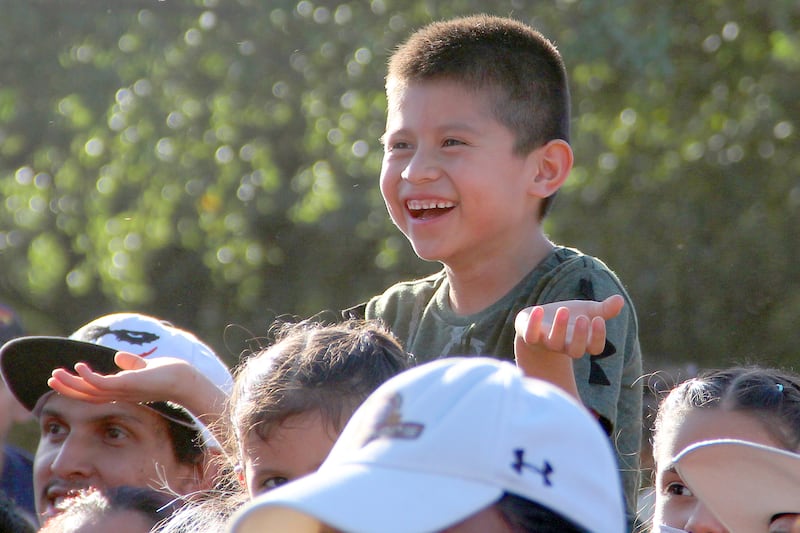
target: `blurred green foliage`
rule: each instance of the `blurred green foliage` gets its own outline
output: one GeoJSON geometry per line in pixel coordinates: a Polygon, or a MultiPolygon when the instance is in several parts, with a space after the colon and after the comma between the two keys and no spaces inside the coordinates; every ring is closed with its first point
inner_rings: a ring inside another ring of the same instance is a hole
{"type": "Polygon", "coordinates": [[[117,310],[136,310],[160,316],[199,333],[233,364],[248,337],[263,335],[276,314],[308,315],[352,306],[396,281],[434,271],[439,265],[420,262],[388,218],[377,188],[385,103],[382,88],[387,53],[414,29],[434,19],[481,12],[513,16],[533,25],[557,42],[571,73],[575,168],[546,226],[553,239],[604,259],[619,274],[637,304],[646,367],[651,370],[690,362],[705,367],[752,361],[791,365],[800,335],[800,151],[797,94],[800,79],[800,5],[795,0],[674,2],[650,0],[435,1],[119,0],[101,5],[95,1],[0,0],[0,298],[18,309],[32,334],[67,334],[98,315],[117,310]]]}

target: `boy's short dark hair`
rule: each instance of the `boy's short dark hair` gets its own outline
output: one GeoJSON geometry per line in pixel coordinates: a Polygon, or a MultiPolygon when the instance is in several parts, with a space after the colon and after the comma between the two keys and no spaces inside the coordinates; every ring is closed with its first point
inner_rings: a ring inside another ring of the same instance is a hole
{"type": "Polygon", "coordinates": [[[382,383],[409,367],[409,357],[397,339],[384,327],[376,322],[352,319],[337,324],[325,325],[315,322],[286,323],[274,325],[275,342],[269,347],[250,356],[237,368],[234,386],[229,404],[231,425],[236,435],[232,435],[234,441],[254,430],[261,439],[267,439],[271,431],[292,416],[318,411],[332,430],[339,432],[360,403],[382,383]]]}
{"type": "MultiPolygon", "coordinates": [[[[430,24],[417,31],[394,51],[389,61],[386,85],[388,97],[408,83],[442,80],[455,81],[474,91],[486,91],[490,95],[497,120],[513,132],[516,138],[515,153],[527,154],[551,140],[561,139],[569,143],[570,99],[566,69],[560,54],[554,44],[537,31],[521,22],[512,19],[485,15],[476,15],[430,24]]],[[[543,200],[541,216],[546,215],[553,196],[543,200]]]]}

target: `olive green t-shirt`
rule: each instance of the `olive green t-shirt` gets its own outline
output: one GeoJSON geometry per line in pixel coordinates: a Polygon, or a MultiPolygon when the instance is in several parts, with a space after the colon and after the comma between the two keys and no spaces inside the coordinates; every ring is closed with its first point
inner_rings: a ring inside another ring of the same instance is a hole
{"type": "Polygon", "coordinates": [[[528,306],[558,301],[579,299],[600,301],[613,294],[623,294],[626,303],[619,316],[607,322],[607,340],[605,350],[597,356],[585,356],[574,361],[574,371],[579,393],[584,404],[597,414],[616,448],[626,498],[629,523],[633,523],[640,480],[639,466],[642,429],[642,366],[637,319],[633,304],[616,275],[601,261],[571,248],[556,247],[550,254],[501,299],[481,312],[466,316],[457,315],[450,306],[448,280],[443,271],[423,279],[398,283],[370,300],[363,311],[366,319],[381,319],[420,363],[447,356],[464,355],[489,355],[514,362],[515,317],[519,311],[528,306]]]}

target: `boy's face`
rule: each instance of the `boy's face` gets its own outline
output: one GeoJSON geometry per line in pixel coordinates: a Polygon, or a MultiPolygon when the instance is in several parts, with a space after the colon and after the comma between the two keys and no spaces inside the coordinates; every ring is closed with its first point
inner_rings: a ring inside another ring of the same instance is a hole
{"type": "Polygon", "coordinates": [[[654,524],[661,524],[688,531],[727,531],[683,481],[672,463],[672,458],[688,446],[701,441],[725,438],[741,439],[771,446],[780,446],[769,434],[760,420],[745,413],[728,411],[716,408],[707,409],[689,409],[669,427],[659,432],[654,455],[656,470],[655,488],[656,492],[654,524]]]}
{"type": "Polygon", "coordinates": [[[327,456],[334,444],[336,436],[318,411],[290,417],[270,431],[265,440],[252,430],[242,439],[241,452],[243,461],[244,479],[250,498],[317,470],[327,456]]]}
{"type": "Polygon", "coordinates": [[[530,239],[531,231],[536,228],[540,199],[530,194],[530,181],[536,178],[538,149],[523,157],[514,153],[515,135],[493,116],[489,92],[468,90],[458,83],[444,80],[415,83],[390,92],[381,176],[381,191],[392,220],[407,237],[419,257],[426,260],[443,262],[451,268],[503,255],[510,245],[519,246],[519,239],[530,239]]]}
{"type": "Polygon", "coordinates": [[[165,482],[178,493],[187,493],[196,488],[195,470],[193,465],[179,463],[174,455],[166,420],[148,408],[126,402],[95,404],[72,399],[53,393],[45,402],[38,418],[41,432],[33,468],[36,508],[42,522],[59,512],[56,505],[80,489],[96,488],[100,490],[126,485],[141,487],[160,487],[165,482]]]}

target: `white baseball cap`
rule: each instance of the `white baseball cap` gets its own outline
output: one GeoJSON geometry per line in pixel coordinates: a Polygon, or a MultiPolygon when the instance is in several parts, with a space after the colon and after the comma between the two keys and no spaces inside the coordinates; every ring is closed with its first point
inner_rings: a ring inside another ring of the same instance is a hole
{"type": "Polygon", "coordinates": [[[318,471],[259,496],[236,513],[230,525],[232,533],[278,531],[317,532],[322,524],[351,533],[411,533],[436,531],[454,525],[498,501],[507,492],[540,504],[580,526],[597,533],[619,533],[625,531],[625,516],[619,472],[611,444],[595,418],[582,406],[550,383],[524,377],[513,364],[483,357],[453,358],[430,362],[397,375],[378,388],[355,413],[318,471]]]}
{"type": "Polygon", "coordinates": [[[781,449],[736,439],[719,439],[694,443],[679,453],[674,460],[677,471],[688,487],[732,533],[750,533],[767,532],[771,521],[778,514],[800,514],[800,455],[781,449]]]}
{"type": "MultiPolygon", "coordinates": [[[[136,313],[116,313],[103,316],[83,326],[68,338],[62,337],[32,336],[16,338],[4,344],[0,350],[0,369],[9,389],[28,410],[34,412],[43,397],[52,391],[46,382],[55,368],[63,368],[72,372],[76,362],[85,362],[97,373],[112,374],[121,371],[113,361],[117,351],[131,352],[145,358],[172,357],[187,361],[228,395],[232,386],[232,377],[228,368],[212,349],[191,333],[158,318],[136,313]]],[[[192,427],[201,431],[208,444],[216,445],[206,427],[193,415],[179,406],[165,402],[153,402],[146,405],[174,422],[192,427]]]]}

